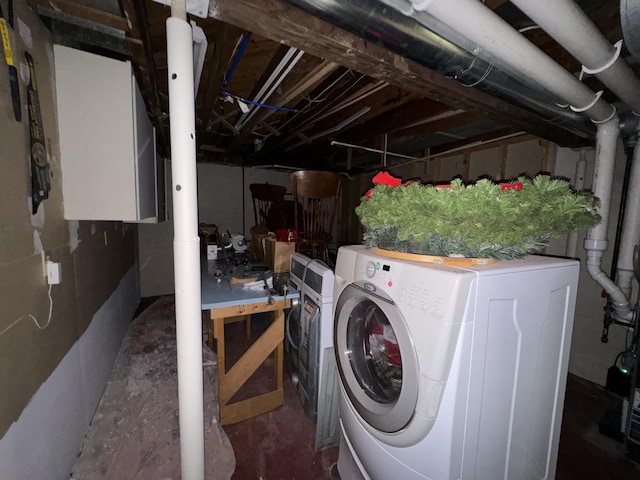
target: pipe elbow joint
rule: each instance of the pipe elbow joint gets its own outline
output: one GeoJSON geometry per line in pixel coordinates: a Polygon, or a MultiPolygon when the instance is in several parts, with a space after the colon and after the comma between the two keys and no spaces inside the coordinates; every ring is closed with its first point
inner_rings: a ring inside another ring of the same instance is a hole
{"type": "Polygon", "coordinates": [[[633,318],[633,311],[630,307],[629,302],[621,303],[612,302],[615,313],[615,318],[620,321],[630,322],[633,318]]]}

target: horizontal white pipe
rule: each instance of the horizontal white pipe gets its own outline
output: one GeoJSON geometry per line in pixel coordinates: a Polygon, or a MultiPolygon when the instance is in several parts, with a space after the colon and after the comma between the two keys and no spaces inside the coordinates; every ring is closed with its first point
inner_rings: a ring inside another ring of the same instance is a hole
{"type": "Polygon", "coordinates": [[[585,72],[594,74],[618,96],[622,101],[626,103],[636,112],[640,112],[640,81],[631,68],[620,56],[621,42],[613,46],[580,7],[572,0],[510,0],[522,11],[533,20],[570,53],[583,64],[585,72]]]}
{"type": "Polygon", "coordinates": [[[186,20],[170,16],[166,21],[171,153],[172,157],[172,187],[174,222],[174,258],[176,325],[181,469],[182,480],[204,480],[204,423],[202,355],[202,332],[200,282],[199,241],[197,225],[197,193],[195,121],[192,32],[186,20]]]}
{"type": "Polygon", "coordinates": [[[506,64],[519,71],[527,78],[570,103],[575,111],[582,112],[594,122],[601,123],[615,115],[615,108],[601,98],[601,92],[595,93],[579,81],[569,72],[548,56],[490,9],[477,0],[411,0],[416,10],[425,11],[454,30],[465,36],[506,64]]]}

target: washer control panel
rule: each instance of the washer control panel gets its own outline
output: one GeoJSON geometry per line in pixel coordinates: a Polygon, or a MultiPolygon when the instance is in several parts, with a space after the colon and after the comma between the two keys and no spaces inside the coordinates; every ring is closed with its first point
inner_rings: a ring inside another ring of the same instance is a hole
{"type": "Polygon", "coordinates": [[[399,273],[402,268],[402,264],[394,264],[392,269],[391,264],[381,259],[373,258],[375,259],[367,258],[364,256],[358,256],[356,267],[356,278],[370,281],[378,286],[385,287],[386,290],[393,287],[395,278],[398,278],[399,273]]]}
{"type": "MultiPolygon", "coordinates": [[[[460,300],[456,296],[461,285],[468,285],[470,280],[463,281],[463,277],[474,276],[474,275],[454,267],[423,263],[419,264],[385,257],[368,252],[362,252],[357,255],[355,270],[355,279],[364,281],[383,291],[392,298],[395,303],[411,310],[425,314],[430,318],[443,321],[456,310],[452,307],[460,300]]],[[[454,321],[452,317],[448,321],[454,321]]]]}

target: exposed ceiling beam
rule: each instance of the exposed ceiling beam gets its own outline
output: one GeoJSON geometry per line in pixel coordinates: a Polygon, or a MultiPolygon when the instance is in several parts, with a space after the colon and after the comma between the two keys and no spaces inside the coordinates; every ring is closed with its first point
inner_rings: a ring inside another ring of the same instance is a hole
{"type": "Polygon", "coordinates": [[[480,117],[478,114],[465,112],[461,112],[453,115],[445,116],[407,128],[393,133],[391,138],[394,143],[405,141],[420,136],[425,136],[455,128],[467,124],[476,120],[480,117]]]}
{"type": "Polygon", "coordinates": [[[556,126],[550,125],[533,113],[481,92],[464,87],[456,81],[442,76],[423,66],[340,29],[278,0],[216,0],[210,11],[214,17],[279,42],[299,48],[309,53],[343,65],[351,69],[388,82],[406,89],[420,96],[429,97],[457,108],[480,114],[490,112],[495,121],[510,125],[567,146],[583,145],[586,141],[556,126]]]}
{"type": "Polygon", "coordinates": [[[359,111],[366,107],[370,108],[369,113],[363,115],[356,121],[347,126],[342,132],[346,132],[350,129],[354,128],[373,118],[384,116],[386,112],[391,111],[415,99],[415,96],[392,85],[388,85],[382,90],[378,91],[374,94],[365,97],[343,109],[339,112],[324,120],[313,125],[314,129],[322,131],[329,129],[332,125],[339,124],[359,111]]]}
{"type": "MultiPolygon", "coordinates": [[[[286,106],[305,93],[313,88],[326,77],[331,74],[338,68],[337,64],[319,59],[316,57],[306,56],[300,61],[305,62],[315,61],[319,63],[314,67],[300,75],[293,74],[288,77],[274,94],[271,99],[271,103],[279,106],[286,106]]],[[[261,124],[268,118],[278,111],[271,109],[262,109],[247,124],[249,129],[256,125],[261,124]]]]}
{"type": "Polygon", "coordinates": [[[450,107],[434,100],[423,98],[421,99],[416,99],[395,109],[390,111],[383,117],[376,118],[361,125],[347,133],[339,136],[339,140],[349,143],[360,143],[372,137],[386,133],[390,133],[407,128],[416,124],[427,120],[435,115],[438,115],[450,110],[450,107]]]}
{"type": "Polygon", "coordinates": [[[429,149],[429,158],[459,150],[473,147],[473,146],[486,143],[490,141],[517,134],[522,132],[517,129],[511,128],[504,128],[455,141],[436,146],[429,149]]]}
{"type": "Polygon", "coordinates": [[[148,15],[145,2],[134,0],[119,0],[127,15],[130,26],[130,37],[141,39],[141,46],[131,45],[132,64],[137,66],[136,77],[141,90],[146,90],[146,97],[149,103],[148,107],[156,129],[158,148],[162,155],[168,155],[170,147],[162,121],[165,116],[162,110],[153,51],[149,26],[147,20],[148,15]]]}
{"type": "Polygon", "coordinates": [[[72,0],[28,0],[28,4],[35,9],[39,7],[51,9],[92,22],[112,27],[129,33],[130,26],[127,21],[123,16],[87,6],[72,0]]]}
{"type": "MultiPolygon", "coordinates": [[[[235,45],[242,35],[246,34],[246,31],[234,26],[223,23],[216,22],[216,33],[215,38],[210,40],[207,54],[211,57],[206,60],[201,83],[203,84],[201,100],[196,112],[196,116],[201,119],[206,129],[210,129],[217,123],[224,108],[220,101],[220,91],[218,86],[222,85],[224,76],[231,61],[235,45]]],[[[237,108],[233,106],[231,110],[236,113],[237,108]]],[[[226,112],[224,118],[229,118],[226,112]]]]}

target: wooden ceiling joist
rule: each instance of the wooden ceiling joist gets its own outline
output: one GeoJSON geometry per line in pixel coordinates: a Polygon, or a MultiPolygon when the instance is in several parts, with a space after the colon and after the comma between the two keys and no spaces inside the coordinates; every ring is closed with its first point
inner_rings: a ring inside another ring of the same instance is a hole
{"type": "Polygon", "coordinates": [[[71,0],[28,0],[28,4],[35,9],[39,7],[49,9],[53,9],[75,17],[77,17],[95,23],[107,26],[121,30],[125,32],[129,32],[130,28],[129,24],[123,16],[87,6],[71,0]]]}
{"type": "Polygon", "coordinates": [[[420,96],[436,99],[453,107],[481,114],[491,113],[498,122],[511,125],[568,146],[582,144],[585,140],[549,124],[533,113],[481,92],[466,88],[453,79],[446,78],[410,60],[401,57],[381,47],[342,30],[318,18],[312,16],[279,0],[217,0],[215,14],[218,19],[260,34],[275,41],[300,48],[311,54],[340,64],[357,71],[402,87],[420,96]]]}

